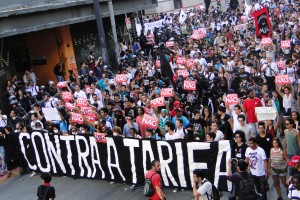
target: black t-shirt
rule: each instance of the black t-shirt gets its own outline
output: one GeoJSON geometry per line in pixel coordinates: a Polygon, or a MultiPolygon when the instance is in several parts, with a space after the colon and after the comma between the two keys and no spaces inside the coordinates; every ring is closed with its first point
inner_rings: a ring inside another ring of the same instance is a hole
{"type": "Polygon", "coordinates": [[[245,160],[245,153],[248,146],[248,145],[244,143],[240,146],[237,145],[237,143],[234,143],[234,158],[241,159],[245,160]]]}
{"type": "Polygon", "coordinates": [[[39,197],[43,197],[43,196],[47,197],[44,199],[48,200],[50,198],[54,199],[56,197],[55,192],[55,188],[51,186],[48,186],[40,185],[37,191],[37,196],[39,197]],[[46,191],[48,187],[49,187],[48,191],[46,191]],[[47,192],[46,194],[44,193],[47,192]]]}
{"type": "Polygon", "coordinates": [[[264,149],[266,156],[268,159],[270,156],[270,150],[272,147],[272,142],[273,136],[270,134],[268,133],[267,132],[265,137],[262,137],[259,135],[256,136],[256,140],[259,146],[264,149]]]}
{"type": "Polygon", "coordinates": [[[230,123],[228,121],[231,117],[230,115],[226,114],[225,114],[224,118],[221,120],[225,126],[225,132],[223,132],[227,140],[231,140],[233,136],[233,131],[232,131],[230,123]]]}
{"type": "Polygon", "coordinates": [[[192,123],[194,128],[194,132],[197,132],[198,133],[205,128],[206,124],[205,120],[202,118],[200,118],[197,120],[193,118],[190,120],[190,123],[192,123]]]}

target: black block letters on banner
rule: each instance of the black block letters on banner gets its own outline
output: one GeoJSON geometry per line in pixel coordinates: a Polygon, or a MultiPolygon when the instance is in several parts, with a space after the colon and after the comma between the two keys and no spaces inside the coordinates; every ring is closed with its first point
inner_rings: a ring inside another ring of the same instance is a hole
{"type": "Polygon", "coordinates": [[[42,172],[49,172],[55,175],[61,175],[80,178],[87,178],[111,180],[122,182],[144,184],[144,175],[150,168],[150,164],[152,160],[156,159],[160,160],[161,166],[161,174],[164,186],[169,187],[175,187],[192,189],[193,174],[192,173],[194,169],[201,169],[205,170],[208,179],[216,185],[220,190],[227,191],[232,189],[231,182],[227,181],[226,177],[227,171],[227,164],[231,156],[231,147],[229,141],[224,141],[209,143],[195,142],[183,140],[169,141],[159,141],[152,139],[136,139],[117,137],[107,137],[107,143],[96,143],[94,136],[80,135],[74,136],[50,135],[36,131],[30,134],[24,133],[19,134],[19,139],[21,150],[29,168],[32,170],[42,172]]]}

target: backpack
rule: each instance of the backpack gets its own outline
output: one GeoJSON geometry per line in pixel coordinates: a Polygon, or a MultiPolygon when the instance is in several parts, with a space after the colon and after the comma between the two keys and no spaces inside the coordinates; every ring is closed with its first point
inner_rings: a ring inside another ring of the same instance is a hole
{"type": "Polygon", "coordinates": [[[42,191],[42,187],[39,187],[38,190],[38,200],[46,200],[46,196],[51,186],[48,186],[44,192],[43,194],[42,191]]]}
{"type": "MultiPolygon", "coordinates": [[[[207,193],[206,192],[207,198],[209,200],[220,200],[220,194],[218,190],[215,185],[211,183],[212,187],[212,194],[210,195],[207,193]]],[[[210,182],[207,180],[205,180],[203,183],[210,182]]]]}
{"type": "Polygon", "coordinates": [[[251,177],[251,173],[248,174],[248,178],[246,179],[239,173],[237,173],[237,174],[241,180],[239,184],[239,194],[242,194],[243,196],[243,200],[254,200],[256,199],[256,195],[255,186],[253,179],[251,177]]]}
{"type": "Polygon", "coordinates": [[[145,180],[144,191],[144,196],[148,197],[152,197],[155,193],[155,189],[153,187],[152,182],[151,180],[153,175],[157,174],[158,173],[153,173],[155,174],[152,174],[150,178],[146,178],[145,180]]]}

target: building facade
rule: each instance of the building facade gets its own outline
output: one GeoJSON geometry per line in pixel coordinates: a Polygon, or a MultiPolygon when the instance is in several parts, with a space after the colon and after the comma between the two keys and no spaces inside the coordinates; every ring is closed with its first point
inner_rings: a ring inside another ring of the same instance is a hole
{"type": "MultiPolygon", "coordinates": [[[[0,1],[0,79],[1,89],[3,92],[5,81],[10,78],[12,73],[17,73],[20,80],[26,70],[32,68],[38,78],[38,84],[44,84],[49,80],[56,81],[53,71],[55,65],[62,61],[65,63],[64,67],[65,77],[68,78],[68,70],[72,69],[76,70],[80,63],[85,62],[90,51],[94,49],[97,57],[101,54],[99,50],[100,48],[96,21],[93,4],[93,0],[12,0],[8,1],[0,1]]],[[[109,17],[110,15],[108,3],[111,1],[113,6],[116,26],[120,37],[124,36],[125,32],[125,14],[132,19],[132,23],[136,12],[152,8],[157,6],[156,0],[132,0],[128,1],[118,0],[99,0],[101,10],[106,38],[108,52],[110,56],[115,56],[115,45],[112,35],[112,28],[109,17]]]]}

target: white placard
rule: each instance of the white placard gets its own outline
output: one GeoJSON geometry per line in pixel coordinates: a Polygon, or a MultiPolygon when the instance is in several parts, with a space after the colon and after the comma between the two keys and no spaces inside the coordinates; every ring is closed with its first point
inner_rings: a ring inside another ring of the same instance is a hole
{"type": "Polygon", "coordinates": [[[255,107],[255,111],[256,115],[258,121],[267,120],[275,120],[275,119],[277,115],[277,110],[273,107],[255,107]]]}
{"type": "Polygon", "coordinates": [[[48,121],[60,121],[61,119],[60,115],[58,114],[58,110],[55,108],[42,108],[42,111],[47,122],[48,121]]]}

